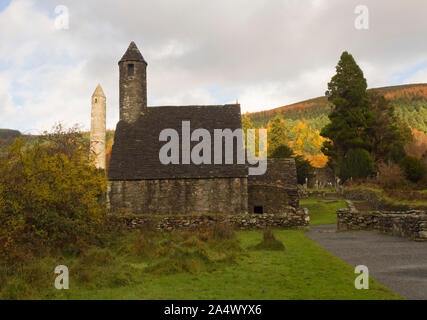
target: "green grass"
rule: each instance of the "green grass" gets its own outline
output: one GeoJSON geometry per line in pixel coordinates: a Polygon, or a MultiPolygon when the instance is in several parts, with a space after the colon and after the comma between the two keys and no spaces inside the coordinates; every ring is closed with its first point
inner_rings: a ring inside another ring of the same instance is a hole
{"type": "Polygon", "coordinates": [[[310,225],[333,224],[337,222],[336,210],[343,208],[346,208],[347,206],[346,202],[342,200],[330,200],[316,199],[311,198],[307,199],[300,199],[300,207],[305,207],[309,209],[310,221],[310,225]]]}
{"type": "MultiPolygon", "coordinates": [[[[412,200],[400,199],[392,197],[386,194],[384,190],[377,186],[365,185],[361,185],[359,186],[354,186],[348,187],[348,190],[366,190],[374,192],[376,194],[377,198],[388,204],[392,205],[401,206],[407,206],[416,208],[417,207],[423,208],[427,207],[427,200],[412,200]]],[[[411,190],[420,194],[426,194],[427,190],[411,190]]]]}
{"type": "Polygon", "coordinates": [[[157,274],[145,271],[150,261],[135,255],[128,248],[134,239],[128,236],[122,238],[116,246],[106,249],[98,249],[82,258],[51,258],[40,261],[25,271],[26,281],[38,279],[33,273],[37,270],[46,270],[44,277],[50,278],[49,282],[41,281],[35,282],[38,287],[26,296],[18,294],[28,292],[28,287],[14,275],[9,275],[13,281],[0,290],[4,298],[7,291],[18,293],[17,298],[80,299],[358,299],[399,299],[400,297],[371,279],[369,291],[354,289],[355,269],[321,247],[306,236],[303,230],[274,230],[275,237],[284,244],[286,249],[282,251],[260,250],[247,249],[258,245],[263,237],[262,231],[242,231],[237,233],[237,239],[243,251],[236,261],[217,265],[209,271],[180,272],[169,274],[157,274]],[[70,289],[59,291],[53,288],[54,275],[53,270],[56,264],[68,264],[70,271],[70,289]]]}

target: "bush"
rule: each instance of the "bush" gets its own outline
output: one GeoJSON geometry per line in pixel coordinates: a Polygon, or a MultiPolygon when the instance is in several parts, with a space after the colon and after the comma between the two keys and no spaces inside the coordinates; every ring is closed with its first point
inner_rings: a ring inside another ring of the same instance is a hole
{"type": "Polygon", "coordinates": [[[67,156],[61,153],[49,154],[38,144],[26,148],[22,139],[18,138],[10,148],[9,153],[6,160],[0,164],[0,254],[7,254],[15,248],[33,250],[39,248],[52,248],[78,250],[95,238],[103,224],[106,211],[105,204],[103,197],[106,191],[107,180],[103,172],[88,164],[81,150],[67,156]]]}
{"type": "Polygon", "coordinates": [[[392,147],[387,158],[397,164],[406,156],[406,153],[403,146],[397,144],[392,147]]]}
{"type": "Polygon", "coordinates": [[[294,157],[294,153],[292,149],[286,145],[281,145],[274,149],[270,156],[272,158],[289,158],[294,157]]]}
{"type": "Polygon", "coordinates": [[[423,163],[420,159],[411,156],[407,156],[401,160],[399,164],[402,169],[404,170],[406,178],[411,181],[416,183],[417,182],[421,180],[426,174],[427,170],[423,163]]]}
{"type": "Polygon", "coordinates": [[[304,157],[302,156],[297,156],[296,155],[295,160],[297,175],[297,183],[300,184],[304,184],[306,181],[306,179],[310,180],[313,176],[314,178],[313,168],[308,160],[304,159],[304,157]]]}
{"type": "Polygon", "coordinates": [[[382,187],[391,189],[395,188],[399,188],[407,183],[403,170],[396,164],[392,162],[385,163],[380,163],[378,166],[378,182],[382,187]]]}
{"type": "Polygon", "coordinates": [[[345,181],[351,178],[360,179],[366,178],[372,174],[374,170],[374,164],[369,152],[363,149],[359,148],[357,149],[350,149],[347,153],[343,161],[340,165],[338,174],[341,179],[345,181]]]}

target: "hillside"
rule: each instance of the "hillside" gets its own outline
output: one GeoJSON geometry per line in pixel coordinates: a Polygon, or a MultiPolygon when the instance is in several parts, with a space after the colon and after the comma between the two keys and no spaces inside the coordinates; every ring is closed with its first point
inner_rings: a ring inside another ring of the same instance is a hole
{"type": "MultiPolygon", "coordinates": [[[[370,89],[367,91],[373,91],[384,95],[395,107],[396,113],[403,119],[413,128],[427,133],[427,84],[411,84],[407,85],[402,85],[370,89]]],[[[276,108],[269,110],[252,113],[246,113],[244,116],[250,117],[256,127],[266,127],[269,121],[277,115],[281,115],[284,119],[292,125],[292,121],[303,120],[314,129],[320,130],[328,121],[327,115],[330,112],[331,106],[326,97],[323,96],[276,108]]]]}
{"type": "MultiPolygon", "coordinates": [[[[313,166],[318,167],[322,167],[326,164],[327,159],[321,151],[324,138],[320,136],[320,130],[329,122],[328,115],[331,109],[331,104],[328,102],[326,97],[319,97],[269,110],[253,113],[246,113],[243,117],[250,117],[256,128],[267,127],[269,121],[277,115],[281,115],[285,121],[287,129],[287,135],[289,139],[289,145],[293,148],[295,153],[303,156],[310,161],[313,166]]],[[[406,121],[412,129],[417,130],[427,135],[427,84],[411,84],[409,85],[404,85],[369,89],[369,91],[375,91],[383,95],[391,101],[395,108],[397,115],[406,121]]],[[[20,136],[18,131],[2,129],[0,132],[0,158],[5,155],[7,146],[13,142],[15,135],[20,136]],[[9,138],[1,139],[2,135],[9,138]]],[[[111,148],[114,131],[108,129],[107,134],[107,153],[111,153],[111,148]]],[[[37,136],[22,136],[26,141],[30,142],[36,140],[37,136]]],[[[89,132],[83,132],[82,137],[89,145],[89,132]]],[[[424,141],[422,138],[418,141],[424,141]]]]}

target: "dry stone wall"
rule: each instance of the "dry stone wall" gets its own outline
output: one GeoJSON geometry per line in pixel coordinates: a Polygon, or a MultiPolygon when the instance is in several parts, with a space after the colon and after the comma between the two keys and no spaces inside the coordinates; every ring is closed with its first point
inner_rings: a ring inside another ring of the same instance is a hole
{"type": "Polygon", "coordinates": [[[412,210],[408,211],[378,211],[367,213],[358,212],[354,207],[337,210],[337,227],[338,231],[357,230],[376,230],[382,233],[398,236],[418,241],[427,241],[427,211],[412,210]]]}
{"type": "Polygon", "coordinates": [[[113,216],[112,218],[120,227],[128,229],[138,229],[150,224],[154,221],[157,229],[164,231],[183,230],[199,230],[205,228],[211,228],[220,223],[226,224],[236,229],[243,230],[274,228],[289,228],[306,227],[309,223],[309,215],[307,209],[302,209],[295,212],[291,212],[284,214],[277,215],[271,214],[250,214],[228,215],[171,215],[163,216],[135,215],[113,216]]]}

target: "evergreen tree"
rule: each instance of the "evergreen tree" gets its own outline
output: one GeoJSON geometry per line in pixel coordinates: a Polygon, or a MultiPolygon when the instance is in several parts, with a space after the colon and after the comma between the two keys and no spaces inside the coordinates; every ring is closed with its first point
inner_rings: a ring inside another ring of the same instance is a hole
{"type": "Polygon", "coordinates": [[[372,145],[372,150],[371,155],[376,163],[391,160],[391,157],[395,156],[397,150],[403,150],[403,148],[412,138],[411,130],[407,124],[396,116],[394,108],[384,96],[374,93],[368,94],[369,105],[375,119],[375,124],[373,128],[371,137],[372,145]]]}
{"type": "Polygon", "coordinates": [[[330,165],[339,171],[339,165],[341,165],[347,153],[352,149],[362,149],[370,152],[372,148],[372,144],[370,138],[374,121],[373,115],[369,108],[369,104],[366,91],[367,87],[367,83],[362,71],[350,53],[344,51],[336,68],[336,73],[332,78],[328,85],[328,90],[325,92],[328,99],[333,105],[332,111],[329,115],[331,122],[322,129],[321,135],[330,140],[324,142],[322,150],[329,159],[330,165]]]}
{"type": "Polygon", "coordinates": [[[278,115],[275,118],[268,123],[268,134],[267,138],[268,142],[268,156],[269,156],[273,153],[275,149],[283,145],[288,145],[287,132],[286,124],[285,123],[283,119],[278,115]]]}

